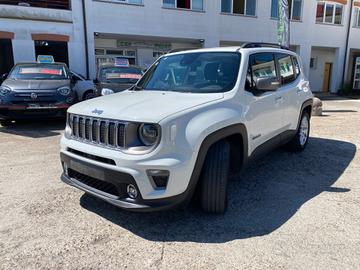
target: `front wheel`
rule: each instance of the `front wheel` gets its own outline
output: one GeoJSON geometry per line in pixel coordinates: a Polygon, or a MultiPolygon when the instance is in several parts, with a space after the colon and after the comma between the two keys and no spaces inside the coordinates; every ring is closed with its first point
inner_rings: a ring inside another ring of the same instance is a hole
{"type": "Polygon", "coordinates": [[[11,125],[12,121],[10,120],[0,120],[0,125],[4,127],[11,125]]]}
{"type": "Polygon", "coordinates": [[[216,143],[210,148],[206,157],[200,180],[201,187],[200,192],[200,198],[201,206],[204,211],[209,213],[220,214],[224,213],[226,209],[227,205],[227,186],[229,173],[230,155],[230,147],[229,143],[222,141],[216,143]]]}
{"type": "Polygon", "coordinates": [[[84,100],[88,100],[96,97],[96,96],[94,92],[95,91],[88,91],[84,94],[83,99],[84,100]]]}
{"type": "Polygon", "coordinates": [[[288,144],[288,146],[289,150],[298,152],[304,150],[308,142],[310,131],[310,117],[308,113],[304,111],[301,117],[300,123],[295,136],[294,137],[288,144]]]}

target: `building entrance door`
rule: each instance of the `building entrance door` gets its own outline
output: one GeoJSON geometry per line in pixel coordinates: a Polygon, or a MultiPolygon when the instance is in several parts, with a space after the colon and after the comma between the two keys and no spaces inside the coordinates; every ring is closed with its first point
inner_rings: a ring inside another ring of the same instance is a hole
{"type": "Polygon", "coordinates": [[[357,57],[356,60],[354,72],[353,87],[353,89],[360,89],[360,57],[357,57]]]}
{"type": "Polygon", "coordinates": [[[329,92],[330,83],[331,71],[332,63],[325,63],[324,68],[323,85],[323,92],[327,93],[328,92],[329,92]]]}
{"type": "Polygon", "coordinates": [[[14,64],[13,55],[12,43],[11,39],[0,39],[0,75],[7,73],[11,70],[14,64]]]}
{"type": "Polygon", "coordinates": [[[35,49],[36,59],[38,55],[52,55],[54,58],[55,62],[60,62],[65,63],[69,66],[68,53],[68,44],[67,42],[57,41],[35,41],[35,49]]]}

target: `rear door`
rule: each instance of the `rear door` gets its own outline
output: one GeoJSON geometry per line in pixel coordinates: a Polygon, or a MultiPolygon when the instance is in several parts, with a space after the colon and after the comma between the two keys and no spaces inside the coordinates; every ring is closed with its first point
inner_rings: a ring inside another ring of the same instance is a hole
{"type": "Polygon", "coordinates": [[[247,98],[248,110],[246,115],[249,125],[249,148],[251,154],[257,147],[266,143],[270,145],[278,143],[277,136],[284,130],[283,113],[283,100],[282,92],[277,90],[273,91],[259,92],[256,90],[255,81],[259,78],[273,78],[278,81],[280,86],[280,77],[277,68],[275,54],[271,52],[263,52],[250,55],[249,59],[247,79],[245,87],[247,98]]]}
{"type": "Polygon", "coordinates": [[[301,95],[301,84],[300,67],[297,60],[295,56],[289,54],[281,53],[277,53],[277,59],[281,80],[281,86],[278,91],[282,93],[282,97],[284,98],[284,104],[283,116],[284,126],[285,130],[290,130],[296,128],[299,116],[299,109],[301,105],[299,96],[301,95]]]}

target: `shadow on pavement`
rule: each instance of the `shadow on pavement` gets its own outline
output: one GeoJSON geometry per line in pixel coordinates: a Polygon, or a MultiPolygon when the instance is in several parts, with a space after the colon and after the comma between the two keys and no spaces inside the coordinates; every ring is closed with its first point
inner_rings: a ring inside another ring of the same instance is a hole
{"type": "Polygon", "coordinates": [[[269,155],[264,159],[251,166],[241,175],[240,179],[234,179],[229,186],[229,207],[225,215],[217,216],[204,214],[195,205],[189,208],[155,213],[133,213],[124,211],[95,198],[85,194],[80,199],[81,206],[88,210],[93,212],[145,239],[153,241],[178,241],[182,242],[189,241],[203,243],[220,243],[234,240],[266,235],[276,230],[289,220],[303,204],[323,192],[349,192],[347,188],[332,187],[349,165],[356,152],[356,145],[346,142],[312,137],[306,150],[301,153],[290,153],[280,149],[269,155]]]}
{"type": "Polygon", "coordinates": [[[61,131],[65,129],[65,125],[66,119],[49,119],[47,120],[25,120],[13,123],[8,126],[4,127],[0,126],[0,133],[6,133],[21,136],[33,138],[42,138],[56,136],[60,135],[61,131]]]}

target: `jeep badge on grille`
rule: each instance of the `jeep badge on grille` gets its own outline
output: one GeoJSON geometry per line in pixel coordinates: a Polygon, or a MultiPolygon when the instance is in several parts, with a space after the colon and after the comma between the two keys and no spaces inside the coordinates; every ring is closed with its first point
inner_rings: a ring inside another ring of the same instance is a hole
{"type": "Polygon", "coordinates": [[[92,112],[94,114],[101,115],[103,112],[103,110],[94,109],[92,112]]]}

